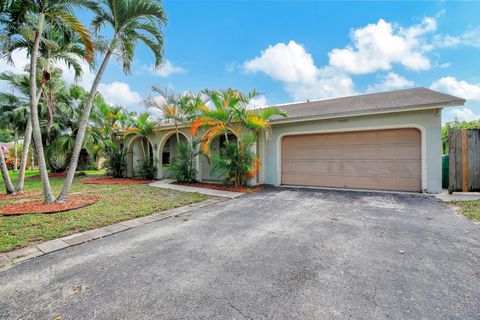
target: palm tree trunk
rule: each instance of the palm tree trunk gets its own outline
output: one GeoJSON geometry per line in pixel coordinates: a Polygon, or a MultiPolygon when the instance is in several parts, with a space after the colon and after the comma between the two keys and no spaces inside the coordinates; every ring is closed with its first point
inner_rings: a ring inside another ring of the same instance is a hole
{"type": "Polygon", "coordinates": [[[79,125],[76,137],[75,144],[64,185],[60,194],[56,202],[63,202],[67,200],[70,190],[72,186],[77,166],[80,153],[82,148],[86,130],[92,107],[94,98],[95,98],[101,79],[112,55],[112,48],[115,41],[115,36],[111,47],[107,52],[102,63],[91,88],[79,125]]]}
{"type": "Polygon", "coordinates": [[[30,109],[32,125],[33,138],[35,143],[36,150],[38,157],[38,163],[43,187],[44,201],[46,203],[51,203],[55,200],[53,195],[51,189],[43,148],[42,137],[40,127],[38,112],[37,86],[36,79],[36,72],[38,53],[43,30],[45,16],[44,13],[39,13],[38,24],[32,49],[30,60],[29,91],[30,105],[30,109]]]}
{"type": "MultiPolygon", "coordinates": [[[[23,192],[24,186],[25,174],[25,170],[26,170],[32,137],[32,131],[31,114],[29,113],[27,117],[27,125],[25,129],[24,136],[23,148],[21,156],[20,167],[17,183],[15,188],[17,192],[23,192]]],[[[43,88],[42,84],[37,93],[37,100],[39,100],[42,94],[43,88]]],[[[31,165],[33,171],[34,163],[34,152],[32,152],[31,159],[31,165]]]]}
{"type": "Polygon", "coordinates": [[[18,171],[18,162],[17,164],[18,158],[18,128],[15,127],[14,132],[14,158],[13,171],[16,172],[18,171]]]}
{"type": "Polygon", "coordinates": [[[14,194],[15,190],[11,181],[6,163],[4,154],[2,149],[0,147],[0,164],[3,181],[6,188],[6,193],[9,194],[14,194]]]}
{"type": "Polygon", "coordinates": [[[17,192],[23,192],[25,176],[25,171],[27,166],[28,156],[32,135],[32,127],[30,113],[28,116],[26,130],[25,128],[24,137],[23,148],[21,156],[20,167],[17,183],[15,188],[17,192]]]}

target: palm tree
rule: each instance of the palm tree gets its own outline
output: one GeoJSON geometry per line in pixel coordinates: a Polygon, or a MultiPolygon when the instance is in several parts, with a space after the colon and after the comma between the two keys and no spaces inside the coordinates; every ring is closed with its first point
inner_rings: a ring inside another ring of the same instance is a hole
{"type": "Polygon", "coordinates": [[[155,86],[152,86],[152,91],[159,93],[163,97],[164,101],[158,99],[158,97],[151,97],[144,101],[145,107],[159,110],[163,115],[163,119],[173,124],[175,128],[176,136],[177,143],[180,143],[179,128],[180,125],[188,121],[190,114],[189,109],[191,105],[191,94],[181,95],[177,95],[172,91],[169,92],[168,88],[163,88],[155,86]]]}
{"type": "Polygon", "coordinates": [[[80,121],[72,157],[65,182],[57,201],[61,202],[66,201],[73,182],[80,152],[81,151],[94,98],[98,90],[99,84],[107,66],[114,52],[118,54],[118,58],[122,62],[124,73],[130,72],[137,42],[141,41],[154,53],[156,67],[160,65],[163,57],[163,38],[162,28],[167,22],[166,16],[160,1],[158,0],[99,0],[101,7],[93,21],[92,24],[96,32],[106,25],[112,28],[113,34],[110,43],[107,48],[102,64],[101,64],[91,88],[84,110],[83,115],[80,121]]]}
{"type": "MultiPolygon", "coordinates": [[[[43,188],[44,199],[45,203],[50,203],[54,201],[54,197],[52,193],[48,175],[44,153],[38,113],[37,82],[37,62],[40,48],[46,25],[50,25],[63,30],[67,28],[74,31],[82,38],[87,52],[86,59],[90,61],[93,50],[93,45],[91,41],[89,32],[75,16],[73,12],[74,8],[84,8],[97,9],[97,5],[95,1],[85,0],[18,0],[14,1],[5,1],[1,4],[3,12],[0,21],[2,24],[2,35],[6,35],[3,45],[11,53],[12,42],[23,41],[28,45],[30,57],[29,91],[30,109],[30,114],[35,145],[43,188]]],[[[48,77],[42,77],[42,83],[48,81],[48,77]]]]}
{"type": "Polygon", "coordinates": [[[0,168],[2,175],[3,181],[6,188],[6,193],[9,194],[14,194],[15,190],[11,181],[6,163],[3,147],[1,148],[0,149],[0,168]]]}
{"type": "Polygon", "coordinates": [[[285,117],[288,115],[277,107],[269,107],[252,110],[247,109],[249,101],[260,94],[254,90],[246,94],[234,89],[227,89],[218,91],[206,90],[202,91],[213,105],[215,109],[211,109],[204,105],[199,107],[200,114],[191,126],[192,136],[196,135],[198,128],[203,126],[207,127],[202,136],[201,141],[201,148],[203,153],[208,157],[210,153],[210,145],[213,139],[218,135],[224,133],[226,142],[225,150],[221,151],[223,158],[221,156],[216,162],[220,166],[234,170],[230,175],[236,185],[242,185],[246,180],[245,173],[247,167],[250,171],[248,175],[253,176],[258,171],[259,165],[259,160],[251,155],[249,149],[252,144],[256,141],[258,134],[263,132],[268,138],[271,131],[270,119],[274,116],[280,116],[285,117]],[[236,137],[236,143],[232,145],[228,139],[228,133],[233,133],[236,137]],[[235,159],[226,159],[231,156],[235,159]],[[240,164],[235,167],[233,163],[240,164]],[[231,169],[234,167],[238,169],[231,169]]]}
{"type": "Polygon", "coordinates": [[[145,161],[147,161],[149,156],[150,150],[150,144],[148,138],[148,136],[152,134],[155,126],[155,122],[150,120],[150,114],[144,113],[138,116],[135,120],[132,127],[128,128],[125,132],[125,137],[133,136],[133,139],[137,138],[140,140],[145,161]],[[147,150],[145,150],[145,145],[147,145],[147,150]]]}

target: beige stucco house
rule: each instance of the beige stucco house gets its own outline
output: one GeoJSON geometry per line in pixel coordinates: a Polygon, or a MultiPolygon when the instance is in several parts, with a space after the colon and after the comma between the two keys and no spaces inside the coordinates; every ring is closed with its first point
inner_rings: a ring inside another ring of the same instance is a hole
{"type": "MultiPolygon", "coordinates": [[[[423,88],[410,89],[280,105],[279,107],[288,113],[288,118],[273,118],[272,123],[272,135],[267,141],[263,135],[259,136],[255,149],[261,161],[260,172],[253,183],[261,184],[307,186],[422,192],[435,193],[441,191],[441,112],[443,108],[463,105],[465,100],[457,97],[423,88]]],[[[174,127],[168,124],[160,124],[149,138],[151,154],[157,167],[157,178],[161,179],[170,176],[165,166],[174,155],[176,142],[174,127]]],[[[127,177],[136,176],[138,164],[142,158],[141,146],[139,140],[129,140],[128,144],[127,177]]],[[[197,179],[201,181],[222,181],[221,177],[212,172],[210,165],[202,155],[196,158],[197,179]]],[[[190,128],[185,126],[181,128],[181,139],[190,140],[190,128]]],[[[212,153],[217,152],[222,143],[220,135],[212,143],[212,153]]]]}

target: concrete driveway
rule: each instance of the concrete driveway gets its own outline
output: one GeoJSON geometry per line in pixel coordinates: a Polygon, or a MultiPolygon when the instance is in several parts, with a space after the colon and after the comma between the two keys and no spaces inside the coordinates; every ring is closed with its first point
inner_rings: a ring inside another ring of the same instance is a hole
{"type": "Polygon", "coordinates": [[[463,319],[480,319],[480,227],[454,213],[452,209],[432,198],[422,196],[310,190],[274,189],[262,193],[247,195],[197,211],[191,215],[149,224],[105,238],[34,259],[0,274],[0,319],[52,319],[57,316],[67,319],[463,319]]]}

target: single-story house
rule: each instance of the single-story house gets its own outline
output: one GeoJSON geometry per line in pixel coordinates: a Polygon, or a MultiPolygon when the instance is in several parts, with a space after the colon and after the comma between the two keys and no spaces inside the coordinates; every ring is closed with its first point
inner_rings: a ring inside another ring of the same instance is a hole
{"type": "MultiPolygon", "coordinates": [[[[263,135],[259,136],[255,149],[260,159],[261,167],[257,178],[253,183],[264,184],[386,190],[437,193],[441,191],[441,112],[444,107],[464,105],[465,99],[423,88],[410,89],[280,105],[278,106],[289,114],[287,118],[278,117],[272,118],[272,134],[267,141],[263,135]]],[[[147,148],[157,167],[157,178],[161,179],[170,176],[165,166],[174,155],[176,141],[174,127],[170,124],[160,124],[148,139],[151,147],[147,148]]],[[[132,139],[128,142],[127,176],[136,176],[143,149],[138,140],[132,139]]],[[[218,181],[222,178],[212,172],[209,162],[202,156],[198,156],[195,165],[198,172],[197,178],[201,181],[218,181]]],[[[180,128],[181,140],[190,140],[190,127],[184,126],[180,128]]],[[[213,153],[218,152],[224,136],[220,135],[213,142],[211,148],[213,153]]]]}

